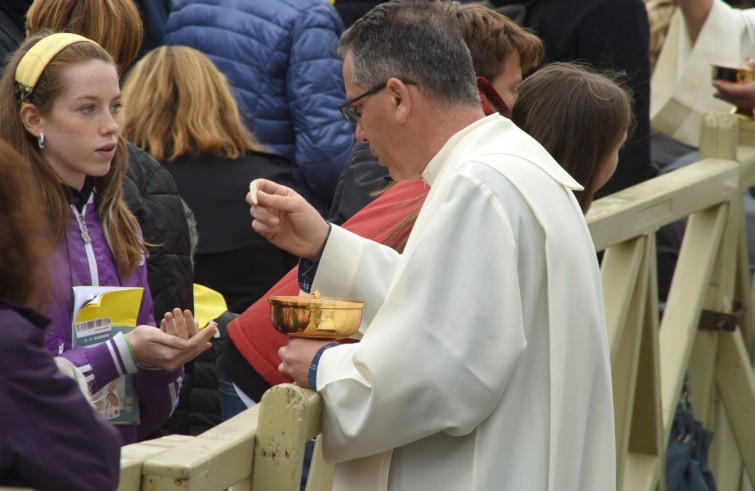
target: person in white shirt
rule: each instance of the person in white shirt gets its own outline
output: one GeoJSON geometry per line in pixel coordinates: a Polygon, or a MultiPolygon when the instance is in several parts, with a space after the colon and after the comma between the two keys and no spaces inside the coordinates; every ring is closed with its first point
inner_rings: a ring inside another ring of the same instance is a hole
{"type": "MultiPolygon", "coordinates": [[[[743,105],[749,99],[749,107],[755,107],[755,83],[738,84],[712,80],[712,64],[743,66],[747,59],[755,57],[755,9],[735,9],[721,0],[678,0],[679,9],[672,18],[651,82],[651,117],[653,130],[687,146],[686,151],[696,148],[699,143],[702,116],[709,111],[728,112],[735,105],[743,105]]],[[[672,164],[671,160],[659,164],[672,164]]]]}
{"type": "Polygon", "coordinates": [[[256,180],[247,198],[253,218],[252,227],[273,243],[302,258],[300,282],[305,290],[318,289],[322,295],[366,300],[360,343],[342,344],[293,337],[280,351],[281,371],[301,386],[317,389],[323,397],[323,438],[325,459],[336,464],[334,490],[610,490],[616,487],[614,424],[610,364],[600,279],[593,245],[580,208],[571,190],[581,188],[536,141],[498,113],[485,118],[479,101],[471,58],[461,36],[432,2],[409,0],[383,3],[354,24],[339,40],[347,98],[341,111],[395,180],[424,179],[431,188],[402,254],[325,222],[299,194],[268,180],[256,180]]]}

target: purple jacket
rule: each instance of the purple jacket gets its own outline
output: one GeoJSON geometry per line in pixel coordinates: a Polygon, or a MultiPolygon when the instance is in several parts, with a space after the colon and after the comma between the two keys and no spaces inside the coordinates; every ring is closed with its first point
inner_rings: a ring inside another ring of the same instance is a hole
{"type": "Polygon", "coordinates": [[[0,485],[14,484],[34,487],[42,491],[48,490],[97,491],[115,489],[118,484],[121,439],[117,431],[93,411],[74,380],[60,373],[54,361],[43,345],[43,330],[49,321],[30,309],[14,306],[0,301],[0,418],[0,485]]]}
{"type": "Polygon", "coordinates": [[[134,443],[146,437],[160,427],[170,416],[175,407],[183,376],[183,368],[170,373],[159,369],[152,369],[135,364],[122,335],[118,335],[104,343],[89,347],[71,348],[72,332],[73,286],[91,285],[108,286],[132,286],[145,288],[137,324],[155,325],[152,300],[147,281],[147,270],[143,261],[134,274],[123,278],[117,269],[102,228],[94,202],[90,199],[83,209],[83,221],[91,241],[91,250],[87,253],[78,212],[71,207],[69,232],[60,242],[49,259],[48,270],[50,277],[51,293],[47,299],[45,314],[52,320],[45,337],[46,348],[54,355],[61,355],[69,360],[80,369],[87,380],[93,394],[109,382],[126,373],[136,373],[136,388],[139,399],[140,425],[118,425],[124,444],[134,443]],[[88,254],[94,259],[90,266],[88,254]]]}

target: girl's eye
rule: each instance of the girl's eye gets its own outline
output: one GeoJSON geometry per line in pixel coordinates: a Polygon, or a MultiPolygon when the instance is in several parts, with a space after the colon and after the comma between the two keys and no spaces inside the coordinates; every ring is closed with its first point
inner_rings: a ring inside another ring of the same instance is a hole
{"type": "Polygon", "coordinates": [[[94,111],[94,106],[92,105],[87,105],[81,108],[82,113],[83,112],[86,113],[90,113],[94,111]]]}
{"type": "Polygon", "coordinates": [[[120,110],[122,106],[122,104],[120,103],[116,103],[111,106],[111,110],[112,112],[117,114],[120,110]]]}

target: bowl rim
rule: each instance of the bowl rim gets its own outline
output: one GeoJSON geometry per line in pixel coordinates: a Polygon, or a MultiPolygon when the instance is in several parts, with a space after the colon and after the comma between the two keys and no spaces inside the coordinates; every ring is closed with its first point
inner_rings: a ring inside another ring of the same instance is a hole
{"type": "Polygon", "coordinates": [[[317,299],[310,296],[272,296],[268,298],[268,303],[272,306],[305,307],[316,305],[320,308],[343,309],[360,309],[364,307],[365,302],[358,300],[333,297],[321,297],[317,299]]]}

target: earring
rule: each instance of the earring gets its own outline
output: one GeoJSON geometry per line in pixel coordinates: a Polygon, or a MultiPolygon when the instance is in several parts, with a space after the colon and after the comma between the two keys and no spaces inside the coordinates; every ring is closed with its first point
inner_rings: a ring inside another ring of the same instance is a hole
{"type": "Polygon", "coordinates": [[[45,144],[45,138],[44,133],[40,132],[40,134],[38,138],[38,145],[39,149],[43,149],[45,144]]]}

